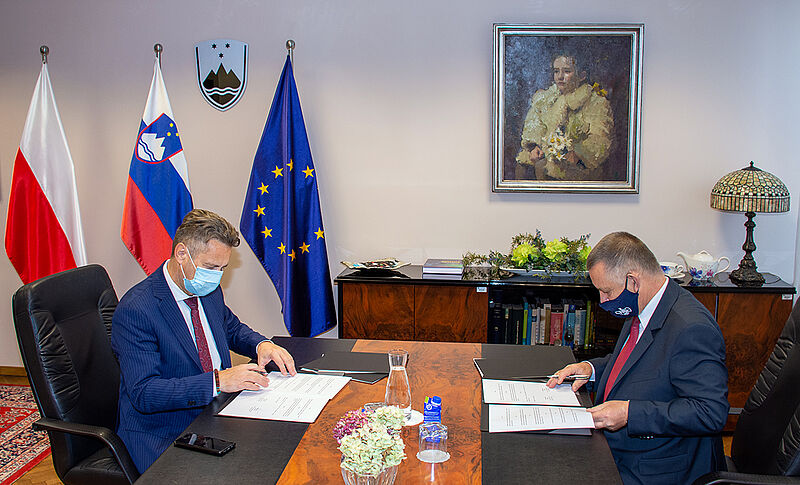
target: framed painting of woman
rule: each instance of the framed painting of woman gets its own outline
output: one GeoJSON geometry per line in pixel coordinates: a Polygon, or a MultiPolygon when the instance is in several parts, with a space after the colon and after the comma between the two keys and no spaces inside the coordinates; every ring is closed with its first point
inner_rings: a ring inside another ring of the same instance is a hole
{"type": "Polygon", "coordinates": [[[639,134],[641,102],[641,77],[643,24],[522,25],[494,24],[493,114],[494,118],[493,179],[492,190],[496,192],[600,192],[639,193],[639,134]]]}

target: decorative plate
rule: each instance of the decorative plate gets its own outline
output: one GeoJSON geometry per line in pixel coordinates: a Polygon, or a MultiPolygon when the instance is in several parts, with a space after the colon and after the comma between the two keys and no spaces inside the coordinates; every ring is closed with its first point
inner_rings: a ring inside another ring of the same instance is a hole
{"type": "Polygon", "coordinates": [[[385,259],[357,262],[341,261],[342,264],[351,269],[370,270],[394,270],[408,265],[411,263],[398,261],[396,258],[383,258],[385,259]]]}

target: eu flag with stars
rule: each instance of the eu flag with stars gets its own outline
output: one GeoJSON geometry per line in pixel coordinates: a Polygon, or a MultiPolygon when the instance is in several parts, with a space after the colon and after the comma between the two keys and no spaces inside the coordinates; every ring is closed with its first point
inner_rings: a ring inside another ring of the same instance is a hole
{"type": "Polygon", "coordinates": [[[263,266],[273,283],[281,300],[284,322],[290,336],[313,337],[327,331],[336,324],[330,275],[317,184],[317,176],[314,167],[290,59],[288,54],[255,156],[240,222],[241,233],[263,266]]]}

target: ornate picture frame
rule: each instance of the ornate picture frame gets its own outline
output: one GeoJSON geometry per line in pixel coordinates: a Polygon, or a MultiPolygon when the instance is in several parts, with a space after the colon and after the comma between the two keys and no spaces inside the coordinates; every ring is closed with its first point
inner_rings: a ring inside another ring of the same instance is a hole
{"type": "Polygon", "coordinates": [[[492,192],[540,192],[639,193],[639,168],[643,38],[644,24],[596,24],[544,25],[494,24],[492,192]]]}

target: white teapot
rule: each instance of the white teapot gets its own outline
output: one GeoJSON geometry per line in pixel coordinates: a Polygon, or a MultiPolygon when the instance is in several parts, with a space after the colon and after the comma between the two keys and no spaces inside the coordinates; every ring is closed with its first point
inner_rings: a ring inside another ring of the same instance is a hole
{"type": "Polygon", "coordinates": [[[713,256],[706,250],[702,250],[694,255],[688,255],[682,252],[678,252],[677,256],[683,258],[687,270],[693,278],[700,280],[707,280],[713,277],[716,273],[724,271],[730,267],[730,262],[728,258],[723,256],[715,260],[713,256]],[[725,264],[724,268],[718,268],[723,260],[725,260],[725,264]]]}

